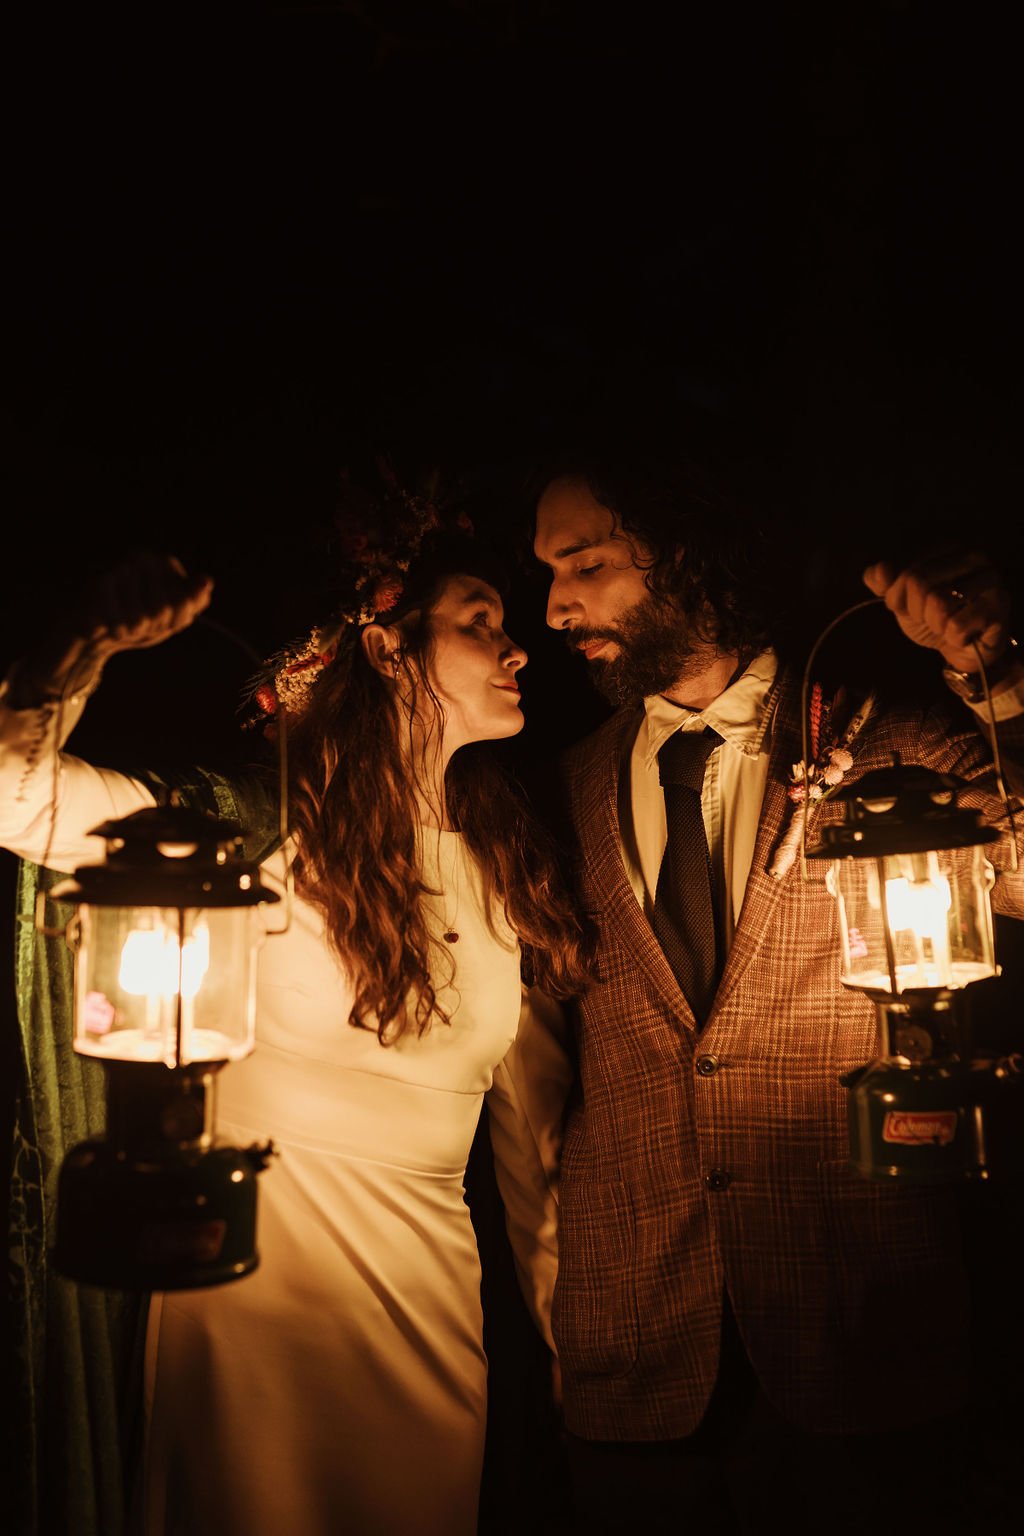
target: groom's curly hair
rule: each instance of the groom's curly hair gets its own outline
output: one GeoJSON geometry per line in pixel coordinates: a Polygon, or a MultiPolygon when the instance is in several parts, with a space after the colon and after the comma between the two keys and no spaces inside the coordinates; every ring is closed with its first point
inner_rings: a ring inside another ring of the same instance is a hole
{"type": "Polygon", "coordinates": [[[527,477],[527,496],[533,513],[544,490],[557,478],[581,481],[600,504],[613,513],[619,534],[641,541],[652,554],[643,566],[650,591],[672,598],[698,634],[733,653],[755,652],[780,643],[786,627],[786,606],[792,602],[792,588],[781,580],[782,562],[777,532],[742,469],[708,447],[664,446],[640,435],[609,432],[603,426],[540,458],[527,477]]]}

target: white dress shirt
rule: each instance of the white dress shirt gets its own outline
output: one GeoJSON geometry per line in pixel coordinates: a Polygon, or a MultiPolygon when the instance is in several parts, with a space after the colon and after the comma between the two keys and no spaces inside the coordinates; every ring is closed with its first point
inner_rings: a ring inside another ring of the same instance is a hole
{"type": "Polygon", "coordinates": [[[695,711],[657,695],[644,699],[644,712],[633,742],[627,740],[628,770],[621,773],[619,814],[624,862],[632,888],[647,917],[651,919],[657,882],[667,837],[664,795],[659,779],[658,752],[675,730],[700,732],[709,725],[724,739],[708,758],[703,787],[702,803],[717,902],[726,946],[731,942],[749,875],[768,766],[777,664],[775,653],[768,650],[754,659],[739,678],[702,711],[695,711]]]}

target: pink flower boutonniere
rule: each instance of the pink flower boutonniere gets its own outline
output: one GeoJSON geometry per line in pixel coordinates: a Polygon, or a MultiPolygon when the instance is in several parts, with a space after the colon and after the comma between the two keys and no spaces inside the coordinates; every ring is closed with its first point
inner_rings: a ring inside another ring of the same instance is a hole
{"type": "Polygon", "coordinates": [[[844,690],[840,690],[831,701],[824,701],[820,683],[815,683],[811,690],[808,712],[809,763],[801,761],[792,765],[788,794],[792,805],[788,827],[776,848],[768,870],[774,879],[782,879],[792,865],[803,838],[804,828],[810,821],[817,807],[835,791],[853,764],[854,759],[850,747],[872,712],[876,696],[871,692],[843,725],[839,722],[844,690]]]}

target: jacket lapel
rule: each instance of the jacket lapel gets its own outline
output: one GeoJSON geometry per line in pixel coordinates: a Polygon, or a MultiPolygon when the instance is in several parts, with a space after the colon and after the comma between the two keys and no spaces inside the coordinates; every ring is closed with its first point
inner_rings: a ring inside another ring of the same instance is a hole
{"type": "Polygon", "coordinates": [[[602,750],[595,770],[584,775],[580,820],[581,841],[588,850],[594,890],[601,893],[600,902],[593,903],[596,911],[643,972],[675,1019],[693,1035],[697,1030],[696,1018],[629,883],[621,852],[622,838],[619,817],[620,780],[627,743],[631,744],[640,720],[634,711],[624,711],[610,720],[602,735],[602,750]]]}
{"type": "Polygon", "coordinates": [[[801,878],[799,856],[781,880],[771,876],[768,870],[776,844],[788,826],[795,807],[787,794],[792,764],[800,757],[799,706],[799,688],[793,676],[784,673],[780,681],[775,711],[770,724],[771,736],[768,773],[759,819],[753,857],[742,906],[711,1017],[733,991],[762,944],[782,892],[792,880],[801,878]]]}

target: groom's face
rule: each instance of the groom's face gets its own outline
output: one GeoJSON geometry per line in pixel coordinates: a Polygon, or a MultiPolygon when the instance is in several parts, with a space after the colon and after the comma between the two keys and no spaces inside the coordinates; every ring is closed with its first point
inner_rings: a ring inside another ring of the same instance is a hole
{"type": "Polygon", "coordinates": [[[694,650],[689,628],[674,601],[651,590],[645,577],[654,562],[654,554],[643,542],[624,532],[615,514],[596,499],[584,480],[564,476],[549,483],[537,505],[534,554],[552,573],[546,616],[549,626],[563,633],[569,646],[585,658],[599,687],[615,704],[667,690],[677,682],[694,650]]]}

